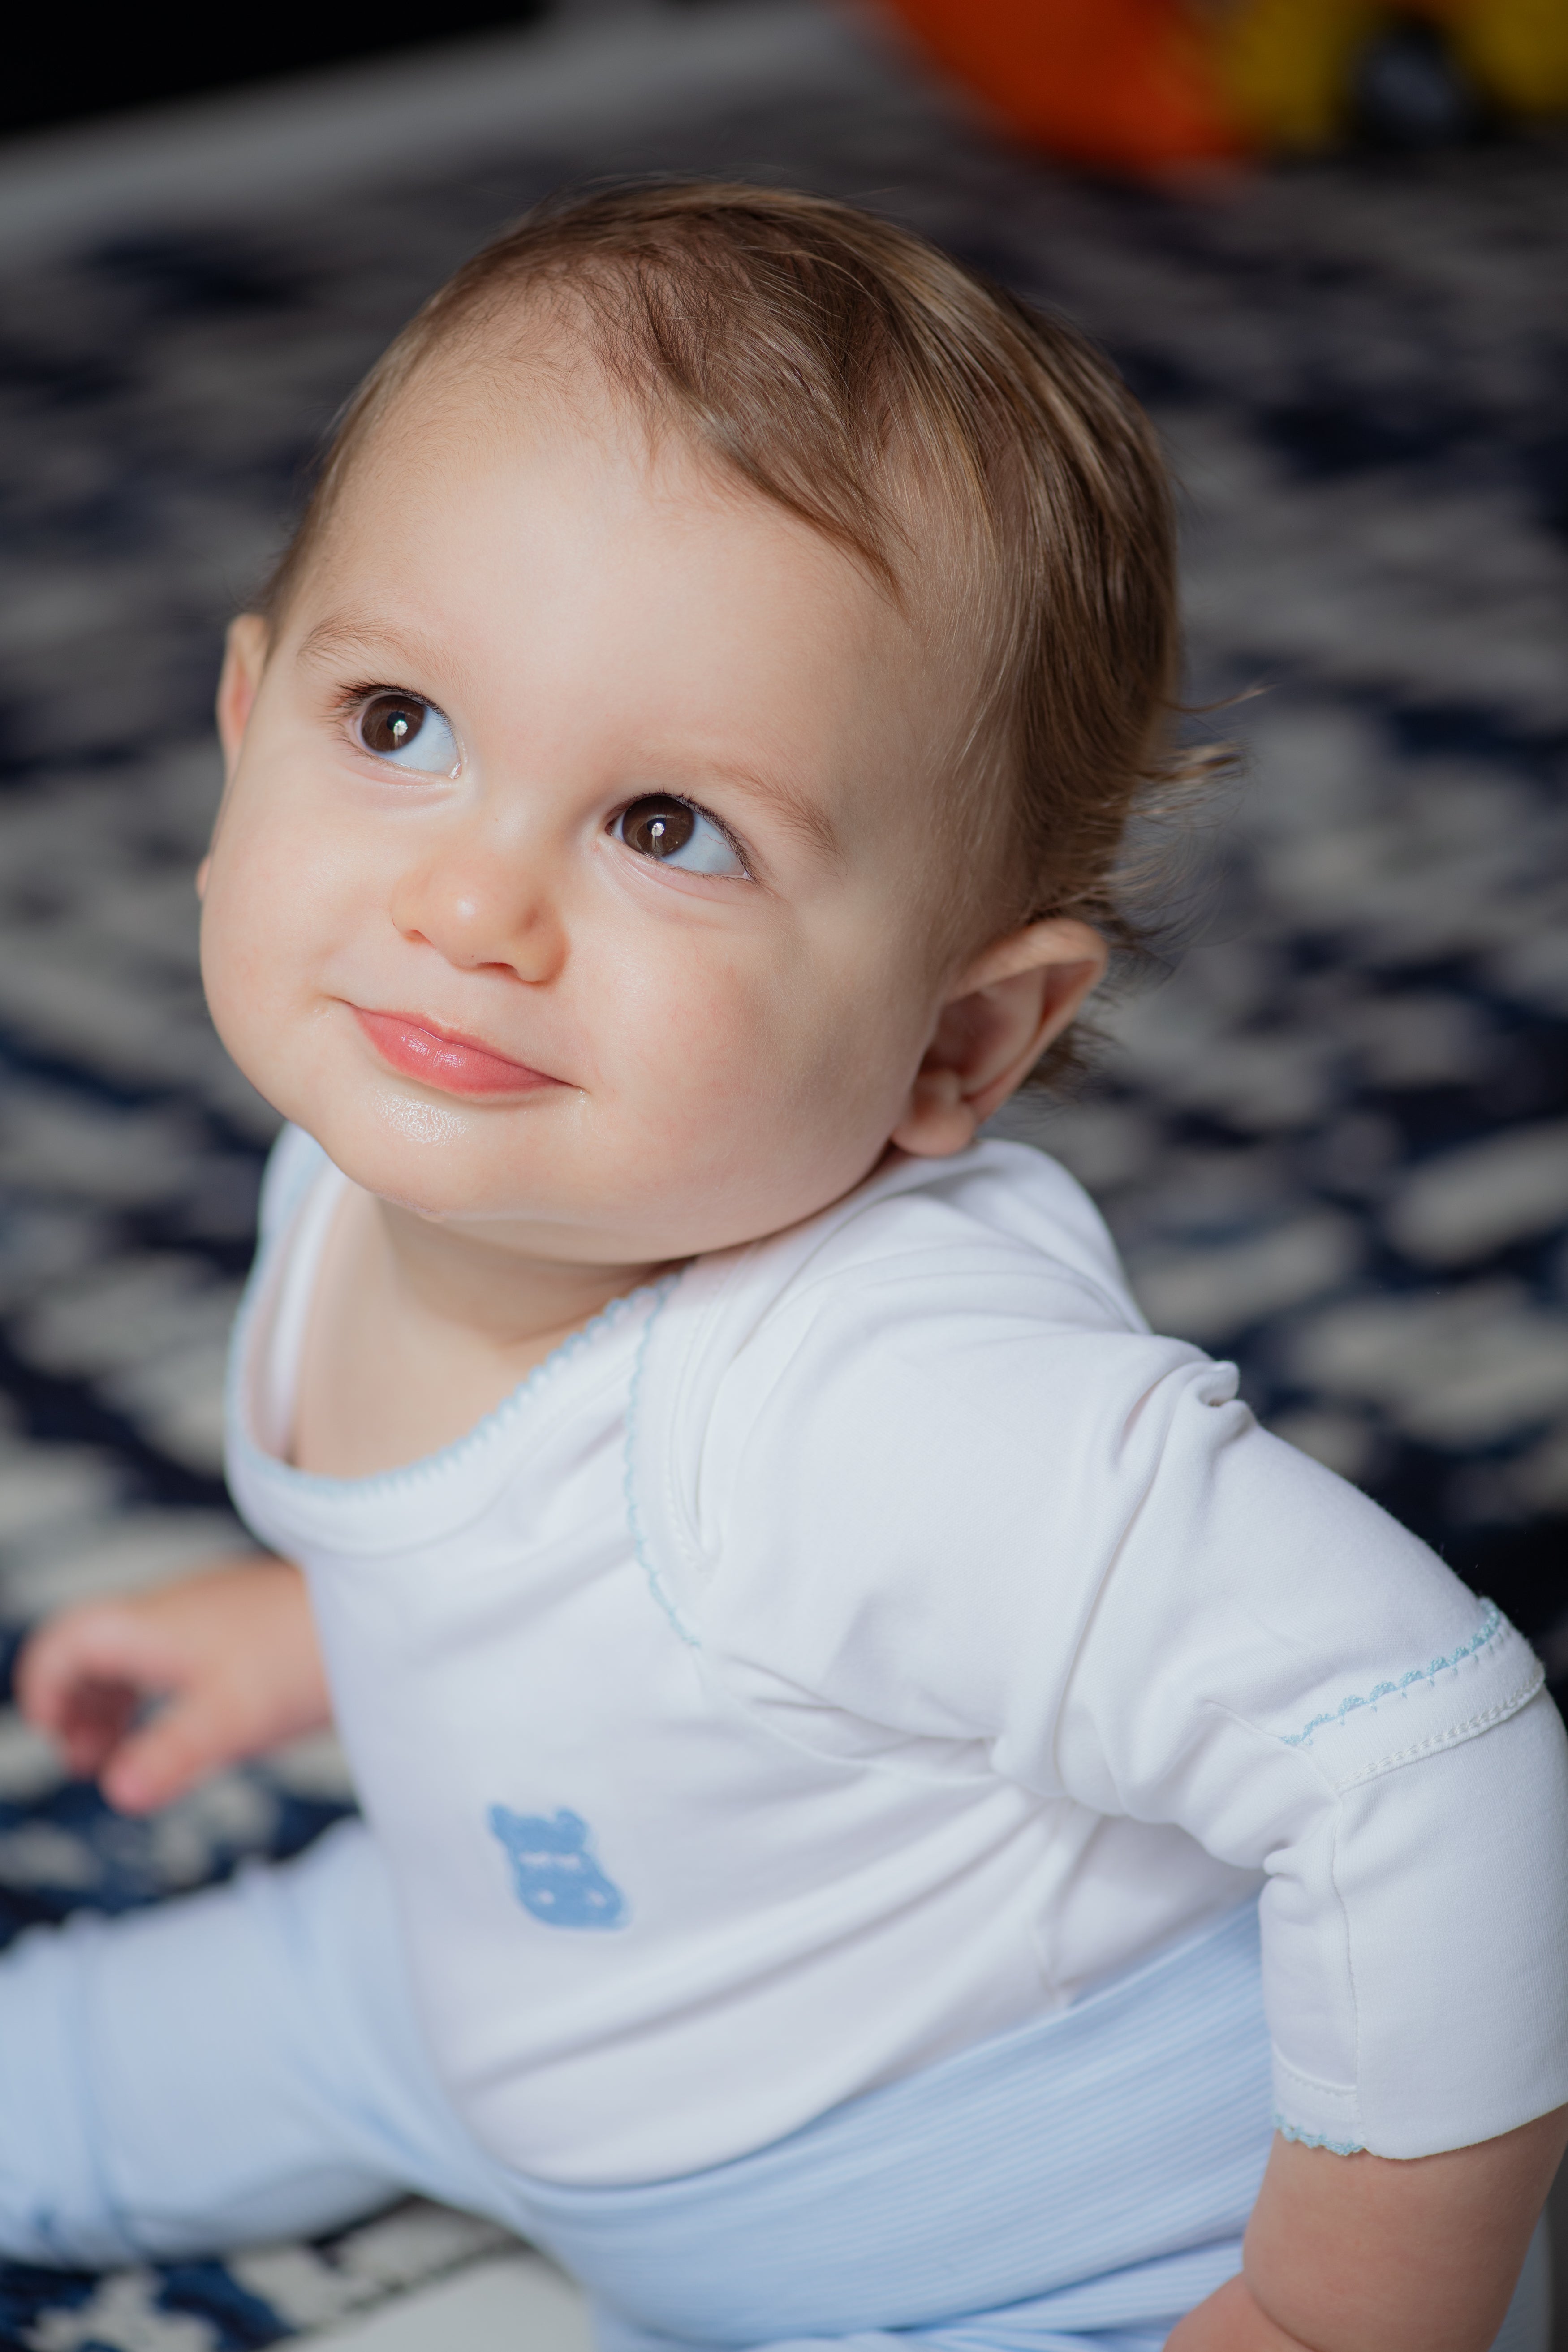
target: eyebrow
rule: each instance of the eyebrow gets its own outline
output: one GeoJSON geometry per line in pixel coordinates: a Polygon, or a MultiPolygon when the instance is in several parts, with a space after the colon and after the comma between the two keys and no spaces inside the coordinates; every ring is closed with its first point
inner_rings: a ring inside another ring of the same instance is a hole
{"type": "Polygon", "coordinates": [[[780,775],[719,760],[705,768],[716,783],[732,784],[745,795],[772,808],[788,831],[831,862],[840,857],[839,839],[826,811],[806,793],[780,775]]]}
{"type": "MultiPolygon", "coordinates": [[[[300,642],[297,658],[319,667],[350,655],[368,656],[429,675],[449,665],[450,657],[430,641],[382,624],[368,625],[346,616],[329,616],[311,628],[300,642]]],[[[831,862],[841,856],[839,838],[827,814],[810,794],[779,774],[719,758],[700,762],[700,771],[716,784],[731,784],[752,800],[768,804],[789,832],[831,862]]]]}
{"type": "Polygon", "coordinates": [[[449,665],[450,657],[431,642],[384,625],[366,625],[343,616],[331,616],[314,625],[300,644],[298,658],[314,664],[323,664],[349,654],[391,656],[395,663],[429,674],[449,665]]]}

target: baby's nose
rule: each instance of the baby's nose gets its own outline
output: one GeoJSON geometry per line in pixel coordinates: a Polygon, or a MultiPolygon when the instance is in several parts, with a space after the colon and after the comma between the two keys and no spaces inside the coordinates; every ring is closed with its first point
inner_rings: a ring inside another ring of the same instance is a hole
{"type": "Polygon", "coordinates": [[[470,858],[431,858],[405,871],[394,893],[390,912],[397,930],[409,942],[427,944],[453,966],[467,970],[500,965],[534,984],[553,977],[565,955],[564,929],[542,875],[517,870],[500,859],[470,858]]]}

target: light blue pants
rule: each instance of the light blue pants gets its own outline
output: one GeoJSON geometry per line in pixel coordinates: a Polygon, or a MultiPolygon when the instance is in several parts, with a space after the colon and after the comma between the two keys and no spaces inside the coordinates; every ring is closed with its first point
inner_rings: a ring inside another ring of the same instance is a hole
{"type": "MultiPolygon", "coordinates": [[[[700,2175],[630,2189],[564,2189],[509,2172],[471,2140],[435,2080],[411,2007],[384,1877],[369,1832],[349,1822],[295,1863],[143,1914],[26,1936],[0,1963],[0,2253],[29,2261],[100,2266],[328,2231],[410,2190],[489,2215],[550,2251],[595,2295],[605,2352],[688,2352],[832,2345],[859,2352],[1155,2352],[1177,2317],[1239,2267],[1240,2238],[1269,2147],[1267,2050],[1259,1998],[1256,1913],[1249,1908],[1059,2016],[998,2039],[848,2105],[770,2147],[700,2175]]],[[[1537,2249],[1496,2352],[1545,2352],[1546,2277],[1537,2249]]]]}

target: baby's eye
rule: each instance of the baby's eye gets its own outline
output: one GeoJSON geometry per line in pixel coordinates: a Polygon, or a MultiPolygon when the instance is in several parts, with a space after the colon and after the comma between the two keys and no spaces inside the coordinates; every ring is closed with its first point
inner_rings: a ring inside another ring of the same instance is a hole
{"type": "Polygon", "coordinates": [[[355,723],[359,741],[374,755],[400,768],[427,774],[452,775],[460,762],[458,749],[450,725],[437,707],[416,697],[390,691],[376,692],[361,707],[355,723]]]}
{"type": "Polygon", "coordinates": [[[686,872],[740,877],[747,870],[736,849],[719,825],[694,805],[673,796],[648,795],[635,802],[622,813],[613,828],[616,836],[638,854],[686,872]]]}

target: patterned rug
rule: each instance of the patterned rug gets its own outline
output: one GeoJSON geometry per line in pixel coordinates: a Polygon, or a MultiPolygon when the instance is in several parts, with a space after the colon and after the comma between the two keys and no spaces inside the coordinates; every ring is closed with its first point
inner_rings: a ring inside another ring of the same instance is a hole
{"type": "MultiPolygon", "coordinates": [[[[434,173],[395,166],[322,206],[277,202],[219,227],[119,226],[4,275],[0,690],[0,1620],[10,1634],[60,1601],[170,1574],[233,1537],[217,1465],[219,1370],[272,1118],[223,1060],[200,1006],[190,877],[216,797],[208,713],[222,623],[273,546],[313,436],[369,359],[421,296],[493,226],[564,179],[650,169],[760,174],[869,200],[1086,326],[1119,360],[1166,432],[1185,489],[1194,702],[1249,696],[1209,722],[1246,748],[1248,774],[1168,857],[1190,946],[1169,979],[1117,1007],[1101,1073],[1078,1101],[1020,1120],[1084,1177],[1108,1209],[1152,1319],[1236,1359],[1260,1413],[1399,1511],[1568,1668],[1568,669],[1563,658],[1568,523],[1568,147],[1553,138],[1398,163],[1344,161],[1279,172],[1224,200],[1183,200],[1073,181],[994,142],[890,61],[813,98],[705,100],[591,142],[501,143],[434,173]]],[[[215,2352],[308,2331],[493,2244],[489,2230],[415,2205],[329,2244],[97,2279],[0,2271],[0,2343],[44,2352],[215,2352]]],[[[0,1713],[0,1933],[90,1904],[118,1910],[220,1876],[246,1853],[295,1852],[348,1801],[330,1742],[222,1781],[149,1825],[120,1821],[0,1713]]]]}

